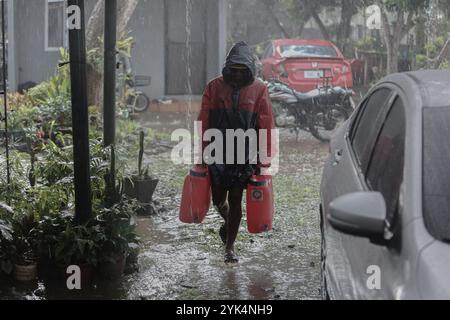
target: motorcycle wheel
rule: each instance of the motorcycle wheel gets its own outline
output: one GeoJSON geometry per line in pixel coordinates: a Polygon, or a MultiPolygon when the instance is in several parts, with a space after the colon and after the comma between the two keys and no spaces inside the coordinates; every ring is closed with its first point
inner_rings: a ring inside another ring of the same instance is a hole
{"type": "Polygon", "coordinates": [[[139,113],[146,112],[150,105],[150,100],[146,95],[141,93],[142,94],[138,94],[135,99],[136,99],[133,109],[134,109],[134,112],[139,113]]]}
{"type": "Polygon", "coordinates": [[[335,107],[332,112],[335,112],[336,124],[333,130],[327,130],[319,128],[316,124],[317,123],[312,123],[310,126],[310,133],[317,139],[322,142],[329,142],[336,131],[350,116],[351,115],[350,108],[342,107],[335,107]]]}

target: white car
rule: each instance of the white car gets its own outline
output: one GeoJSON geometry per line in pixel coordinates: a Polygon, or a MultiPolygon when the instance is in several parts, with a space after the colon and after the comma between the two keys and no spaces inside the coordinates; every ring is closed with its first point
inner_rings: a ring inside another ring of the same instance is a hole
{"type": "Polygon", "coordinates": [[[322,272],[323,294],[325,298],[338,299],[450,299],[450,167],[450,71],[419,71],[388,76],[373,88],[347,122],[339,129],[330,145],[330,157],[325,166],[321,188],[322,272]]]}

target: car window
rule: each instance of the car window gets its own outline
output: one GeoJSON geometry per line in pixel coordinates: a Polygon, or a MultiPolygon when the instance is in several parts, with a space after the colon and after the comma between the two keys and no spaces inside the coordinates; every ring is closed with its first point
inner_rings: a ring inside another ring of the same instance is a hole
{"type": "Polygon", "coordinates": [[[283,45],[280,47],[280,51],[283,57],[336,57],[338,56],[336,51],[333,47],[329,46],[319,45],[283,45]]]}
{"type": "Polygon", "coordinates": [[[273,53],[273,45],[270,43],[266,48],[266,49],[263,55],[263,59],[266,59],[272,57],[273,53]]]}
{"type": "Polygon", "coordinates": [[[403,173],[405,153],[405,143],[406,123],[404,106],[402,100],[398,97],[395,101],[384,123],[379,135],[371,158],[366,177],[367,183],[372,190],[382,193],[386,202],[388,221],[393,222],[397,208],[401,185],[403,181],[403,173]]]}
{"type": "Polygon", "coordinates": [[[366,173],[367,166],[369,161],[373,145],[377,136],[387,108],[384,108],[392,95],[392,91],[387,88],[381,88],[373,93],[361,107],[355,123],[353,127],[351,136],[353,149],[357,160],[363,172],[366,173]]]}
{"type": "Polygon", "coordinates": [[[425,224],[431,235],[437,239],[449,243],[450,241],[450,143],[450,107],[444,108],[425,108],[423,113],[424,121],[423,126],[424,130],[423,135],[423,212],[425,224]]]}

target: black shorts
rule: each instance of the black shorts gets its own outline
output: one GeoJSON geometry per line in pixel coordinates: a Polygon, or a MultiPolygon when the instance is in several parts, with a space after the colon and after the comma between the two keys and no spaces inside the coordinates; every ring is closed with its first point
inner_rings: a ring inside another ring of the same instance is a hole
{"type": "Polygon", "coordinates": [[[213,186],[219,187],[226,190],[237,189],[247,189],[248,184],[250,179],[256,172],[256,166],[247,164],[248,165],[228,165],[214,164],[209,166],[209,170],[211,177],[211,182],[213,186]]]}

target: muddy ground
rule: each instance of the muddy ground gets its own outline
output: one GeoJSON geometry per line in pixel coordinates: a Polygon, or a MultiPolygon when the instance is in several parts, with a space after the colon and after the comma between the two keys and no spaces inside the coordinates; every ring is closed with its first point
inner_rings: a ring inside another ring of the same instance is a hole
{"type": "MultiPolygon", "coordinates": [[[[218,233],[221,222],[219,215],[212,209],[203,225],[184,225],[177,220],[183,180],[188,170],[188,166],[174,166],[170,160],[170,152],[165,141],[158,142],[158,152],[149,152],[146,160],[151,162],[152,173],[160,178],[160,183],[154,197],[163,209],[158,215],[137,218],[138,231],[143,241],[139,258],[139,271],[126,276],[119,282],[100,283],[96,287],[78,292],[69,292],[64,289],[64,284],[46,283],[42,281],[22,286],[12,282],[0,285],[0,299],[16,298],[23,299],[65,299],[76,298],[99,299],[226,299],[320,299],[320,285],[319,274],[320,260],[319,203],[319,188],[323,162],[327,155],[328,146],[315,140],[308,134],[301,134],[299,140],[287,131],[282,131],[280,172],[274,178],[276,209],[273,232],[261,235],[250,235],[246,230],[245,214],[236,245],[241,262],[236,265],[225,265],[223,261],[223,246],[218,233]]],[[[142,120],[144,125],[168,134],[186,122],[176,116],[151,116],[142,120]]]]}

